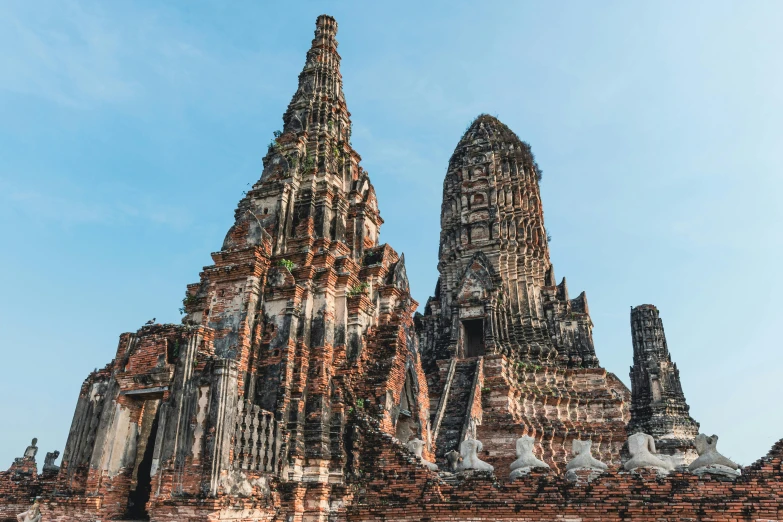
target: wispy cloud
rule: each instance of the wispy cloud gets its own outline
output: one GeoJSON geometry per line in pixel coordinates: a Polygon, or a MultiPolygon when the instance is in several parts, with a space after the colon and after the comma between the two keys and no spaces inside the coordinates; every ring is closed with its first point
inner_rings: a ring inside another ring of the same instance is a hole
{"type": "Polygon", "coordinates": [[[400,181],[417,187],[417,191],[423,190],[429,192],[435,197],[439,197],[438,184],[433,185],[432,178],[438,180],[444,169],[443,165],[438,163],[437,158],[428,157],[420,150],[421,146],[403,138],[393,137],[388,135],[378,136],[367,127],[353,122],[353,138],[354,144],[363,156],[363,165],[370,171],[373,182],[378,183],[382,181],[379,177],[373,176],[372,172],[379,168],[384,173],[394,177],[396,184],[400,181]]]}
{"type": "Polygon", "coordinates": [[[15,191],[8,194],[6,204],[12,209],[23,214],[29,219],[52,222],[57,221],[64,225],[71,225],[104,221],[108,218],[107,209],[98,204],[93,204],[81,201],[70,200],[65,198],[45,194],[35,191],[26,190],[24,191],[15,191]]]}
{"type": "Polygon", "coordinates": [[[30,12],[11,2],[0,4],[0,43],[6,51],[0,57],[0,89],[22,94],[38,96],[60,104],[77,107],[84,106],[87,101],[114,102],[134,98],[140,87],[123,69],[122,52],[124,44],[122,32],[94,11],[88,12],[78,4],[65,1],[57,11],[63,16],[55,23],[47,23],[44,16],[42,23],[29,24],[30,12]]]}
{"type": "Polygon", "coordinates": [[[223,41],[212,42],[213,35],[193,30],[176,11],[167,12],[163,6],[145,7],[129,4],[108,9],[104,3],[63,1],[55,4],[47,11],[32,3],[13,1],[0,2],[0,45],[5,50],[0,55],[0,90],[40,98],[68,108],[86,109],[106,104],[128,104],[136,107],[145,101],[156,105],[194,101],[208,105],[220,102],[252,99],[246,91],[263,89],[262,74],[269,64],[281,64],[280,56],[274,53],[232,48],[223,41]]]}
{"type": "MultiPolygon", "coordinates": [[[[66,228],[77,226],[100,224],[112,226],[130,222],[147,222],[177,229],[187,226],[193,220],[186,210],[158,200],[151,195],[141,194],[132,189],[116,188],[110,191],[115,197],[97,201],[73,193],[65,195],[32,189],[5,189],[0,200],[6,209],[24,217],[28,221],[50,224],[66,228]]],[[[95,197],[97,193],[91,192],[91,196],[95,197]]],[[[67,192],[77,192],[72,189],[67,192]]]]}

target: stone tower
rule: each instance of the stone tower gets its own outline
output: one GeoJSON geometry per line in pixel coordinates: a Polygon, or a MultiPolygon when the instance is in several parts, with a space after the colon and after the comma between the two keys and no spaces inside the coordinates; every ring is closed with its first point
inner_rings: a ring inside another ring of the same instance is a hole
{"type": "MultiPolygon", "coordinates": [[[[378,241],[382,221],[373,187],[351,143],[351,121],[343,91],[336,21],[325,14],[317,19],[315,36],[299,78],[298,87],[283,117],[283,129],[270,144],[261,178],[238,205],[235,224],[225,238],[223,252],[243,251],[268,242],[271,248],[271,261],[261,302],[256,304],[243,353],[248,358],[245,366],[239,351],[219,352],[240,361],[239,391],[248,403],[277,413],[287,420],[287,456],[291,477],[313,473],[309,480],[327,481],[329,475],[341,474],[347,456],[341,439],[347,412],[355,403],[382,408],[387,428],[399,428],[401,438],[413,435],[427,439],[426,415],[420,416],[417,407],[427,407],[413,398],[420,390],[425,398],[426,384],[418,382],[418,361],[411,315],[417,304],[410,296],[403,256],[378,241]],[[365,370],[366,361],[386,366],[377,374],[365,370]],[[385,347],[378,335],[399,336],[385,347]]],[[[206,316],[195,306],[189,319],[227,333],[217,339],[243,338],[242,327],[245,317],[206,316]]],[[[200,284],[189,287],[189,297],[200,303],[211,294],[212,274],[205,273],[200,284]]]]}
{"type": "Polygon", "coordinates": [[[606,461],[618,461],[628,414],[628,390],[616,377],[599,367],[592,340],[592,325],[585,293],[571,300],[565,279],[556,285],[539,189],[540,172],[529,146],[496,118],[482,114],[469,126],[452,155],[444,182],[438,268],[440,275],[434,296],[428,300],[424,315],[418,317],[421,350],[432,394],[432,425],[439,456],[459,445],[464,438],[481,434],[490,453],[522,434],[531,434],[542,443],[545,454],[555,466],[562,464],[570,449],[570,440],[577,434],[593,437],[594,446],[606,461]],[[573,408],[582,405],[580,414],[573,408]]]}
{"type": "MultiPolygon", "coordinates": [[[[100,520],[308,522],[531,520],[635,520],[724,520],[729,513],[734,519],[783,520],[783,440],[739,475],[701,467],[664,476],[654,472],[629,473],[611,468],[596,478],[591,469],[562,474],[575,438],[592,442],[594,458],[618,465],[632,394],[597,362],[591,336],[592,323],[584,294],[570,300],[565,282],[555,283],[538,187],[540,172],[527,145],[495,118],[481,116],[469,127],[449,163],[444,189],[439,283],[422,316],[414,317],[403,256],[378,241],[381,220],[373,188],[350,143],[351,122],[342,91],[334,18],[321,16],[294,96],[266,154],[260,179],[240,202],[222,246],[185,294],[182,325],[148,323],[136,332],[121,334],[112,362],[90,374],[81,387],[60,469],[52,465],[58,452],[49,452],[41,474],[36,467],[37,438],[0,478],[0,520],[35,519],[75,522],[100,520]],[[462,459],[461,466],[491,461],[494,472],[434,470],[433,448],[439,460],[468,436],[482,440],[485,451],[462,459]],[[521,434],[536,439],[535,455],[555,469],[509,475],[509,465],[521,434]]],[[[675,365],[671,363],[657,310],[648,304],[634,309],[633,427],[654,434],[665,451],[682,448],[697,427],[688,414],[675,365]]],[[[721,460],[714,447],[718,437],[705,437],[704,462],[721,460]]]]}
{"type": "Polygon", "coordinates": [[[689,408],[682,390],[678,368],[671,359],[658,309],[654,305],[644,304],[631,309],[631,323],[633,347],[633,365],[630,370],[632,389],[631,418],[628,427],[629,434],[641,431],[653,436],[656,441],[656,446],[662,453],[673,454],[678,451],[683,453],[684,463],[688,463],[697,457],[692,441],[699,432],[699,424],[689,414],[689,408]]]}
{"type": "Polygon", "coordinates": [[[203,269],[198,283],[187,286],[182,325],[149,325],[121,336],[115,358],[105,369],[92,373],[83,385],[60,470],[60,488],[78,499],[82,495],[97,500],[100,518],[170,516],[196,496],[208,496],[219,506],[224,495],[264,495],[270,479],[288,481],[293,498],[310,505],[328,504],[331,487],[339,487],[355,470],[357,445],[351,418],[369,416],[381,431],[404,442],[413,437],[430,441],[427,385],[418,354],[412,314],[418,305],[411,297],[403,257],[378,240],[382,220],[373,187],[350,142],[351,122],[343,94],[334,18],[323,15],[317,19],[315,34],[297,89],[264,158],[261,176],[239,203],[220,251],[212,254],[214,264],[203,269]]]}

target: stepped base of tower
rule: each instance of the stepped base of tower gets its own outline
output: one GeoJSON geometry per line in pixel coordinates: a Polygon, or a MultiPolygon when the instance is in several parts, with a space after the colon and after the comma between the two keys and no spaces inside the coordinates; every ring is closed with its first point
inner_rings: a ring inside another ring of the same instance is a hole
{"type": "Polygon", "coordinates": [[[540,457],[554,469],[564,471],[566,462],[570,460],[573,439],[592,440],[593,456],[608,464],[620,464],[620,451],[627,438],[625,428],[628,417],[629,391],[614,375],[601,368],[575,369],[561,369],[545,367],[533,367],[499,356],[484,358],[484,385],[487,392],[482,401],[484,416],[476,434],[490,455],[494,455],[497,461],[496,471],[502,476],[506,474],[507,467],[515,458],[509,450],[521,435],[530,435],[537,440],[542,450],[540,457]]]}
{"type": "Polygon", "coordinates": [[[448,398],[443,405],[443,393],[431,397],[430,404],[435,408],[433,426],[437,427],[437,446],[438,464],[446,464],[442,457],[449,451],[457,448],[465,437],[477,438],[485,445],[481,458],[494,466],[499,476],[508,475],[508,466],[515,458],[512,448],[519,437],[529,435],[536,439],[541,458],[556,470],[563,471],[566,463],[571,457],[571,444],[574,439],[592,440],[593,456],[608,464],[619,464],[621,450],[627,438],[626,432],[630,393],[615,375],[601,368],[567,369],[530,365],[502,355],[489,355],[483,357],[454,361],[454,369],[450,376],[451,360],[438,361],[439,373],[429,381],[430,390],[448,390],[448,398]],[[439,416],[438,408],[445,410],[439,416]]]}

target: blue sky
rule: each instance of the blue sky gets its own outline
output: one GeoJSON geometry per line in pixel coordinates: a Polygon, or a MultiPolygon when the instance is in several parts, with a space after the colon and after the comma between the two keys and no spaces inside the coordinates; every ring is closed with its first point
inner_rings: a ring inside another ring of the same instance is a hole
{"type": "Polygon", "coordinates": [[[384,220],[381,239],[405,254],[414,297],[423,304],[435,286],[442,182],[449,156],[470,120],[483,111],[497,116],[532,146],[543,172],[543,203],[557,277],[566,276],[573,295],[586,289],[593,319],[596,348],[602,364],[627,383],[632,354],[629,307],[648,302],[660,307],[672,356],[678,364],[691,411],[707,434],[718,433],[722,452],[746,465],[760,457],[783,435],[780,401],[783,355],[777,306],[783,287],[781,263],[783,113],[782,2],[481,2],[204,2],[88,2],[8,0],[0,3],[0,255],[0,420],[0,468],[5,469],[37,435],[41,454],[64,447],[80,384],[88,372],[112,359],[120,332],[134,331],[150,318],[176,323],[183,293],[220,246],[243,190],[261,176],[261,159],[295,88],[318,13],[337,17],[345,92],[354,123],[353,141],[375,186],[384,220]]]}

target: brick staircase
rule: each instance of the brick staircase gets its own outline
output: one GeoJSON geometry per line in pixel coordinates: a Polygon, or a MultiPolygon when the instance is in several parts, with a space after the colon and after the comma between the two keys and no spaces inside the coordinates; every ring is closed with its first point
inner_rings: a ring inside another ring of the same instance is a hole
{"type": "Polygon", "coordinates": [[[444,412],[437,430],[436,439],[436,457],[441,458],[452,449],[458,450],[463,434],[463,429],[476,373],[477,363],[475,359],[457,361],[448,392],[441,397],[441,401],[446,401],[442,407],[444,412]]]}

